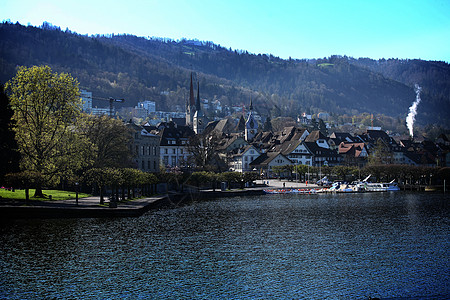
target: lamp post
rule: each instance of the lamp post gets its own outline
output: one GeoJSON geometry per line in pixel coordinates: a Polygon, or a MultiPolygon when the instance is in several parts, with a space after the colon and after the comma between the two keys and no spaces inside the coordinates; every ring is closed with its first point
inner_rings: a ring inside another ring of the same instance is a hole
{"type": "Polygon", "coordinates": [[[78,189],[79,183],[77,182],[75,182],[76,196],[76,206],[78,206],[78,189]]]}

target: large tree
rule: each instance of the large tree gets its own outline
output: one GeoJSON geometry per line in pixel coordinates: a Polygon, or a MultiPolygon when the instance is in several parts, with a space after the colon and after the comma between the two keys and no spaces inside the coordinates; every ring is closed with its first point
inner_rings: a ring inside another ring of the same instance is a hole
{"type": "Polygon", "coordinates": [[[129,146],[132,144],[132,131],[122,121],[105,116],[98,116],[84,115],[78,124],[77,131],[92,143],[91,153],[93,161],[93,167],[98,168],[108,167],[117,168],[132,167],[132,153],[129,146]]]}
{"type": "Polygon", "coordinates": [[[35,66],[31,67],[19,67],[17,74],[6,85],[6,89],[10,96],[12,107],[14,111],[14,116],[16,137],[21,155],[21,169],[39,173],[45,181],[39,180],[36,184],[36,197],[43,197],[42,186],[45,182],[57,183],[61,176],[70,175],[88,161],[83,155],[86,149],[84,141],[78,136],[72,125],[76,123],[81,113],[81,100],[79,95],[78,82],[70,75],[66,73],[55,73],[47,66],[35,66]]]}
{"type": "Polygon", "coordinates": [[[14,123],[12,119],[13,111],[10,106],[9,99],[4,92],[3,85],[0,84],[0,153],[2,153],[2,156],[0,160],[0,181],[2,181],[5,174],[13,172],[17,172],[19,168],[19,162],[20,156],[18,151],[18,147],[17,143],[15,139],[15,134],[13,129],[14,123]]]}
{"type": "Polygon", "coordinates": [[[217,149],[221,138],[218,134],[214,132],[210,134],[205,134],[205,133],[196,135],[190,138],[188,146],[188,150],[191,155],[191,159],[193,164],[197,170],[220,172],[227,170],[227,166],[223,159],[219,155],[217,149]]]}

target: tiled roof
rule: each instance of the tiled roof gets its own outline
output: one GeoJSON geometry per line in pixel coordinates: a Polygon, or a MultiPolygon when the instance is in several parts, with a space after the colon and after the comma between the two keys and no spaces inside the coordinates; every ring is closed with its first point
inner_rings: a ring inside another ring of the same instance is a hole
{"type": "Polygon", "coordinates": [[[263,153],[257,158],[252,162],[251,161],[250,165],[255,166],[266,166],[277,157],[280,155],[284,157],[286,160],[290,162],[290,160],[282,154],[279,152],[265,152],[267,153],[263,153]]]}
{"type": "Polygon", "coordinates": [[[327,139],[327,137],[322,133],[318,130],[314,130],[316,131],[312,131],[306,138],[305,141],[308,142],[315,142],[320,139],[327,139]]]}
{"type": "Polygon", "coordinates": [[[365,146],[365,144],[363,143],[347,143],[343,142],[339,144],[339,154],[344,154],[349,155],[355,157],[360,157],[361,154],[365,146]]]}

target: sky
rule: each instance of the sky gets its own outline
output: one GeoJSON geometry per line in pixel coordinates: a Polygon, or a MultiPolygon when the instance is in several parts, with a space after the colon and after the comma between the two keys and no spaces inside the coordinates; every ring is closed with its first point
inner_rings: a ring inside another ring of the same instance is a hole
{"type": "Polygon", "coordinates": [[[450,62],[450,0],[314,0],[255,0],[141,0],[115,1],[80,0],[76,1],[64,0],[2,0],[0,7],[0,20],[26,25],[39,26],[45,21],[80,34],[130,34],[138,36],[167,38],[178,40],[182,38],[213,42],[234,50],[244,50],[256,54],[270,54],[286,59],[321,58],[333,55],[345,55],[356,58],[367,57],[374,59],[389,58],[437,60],[450,62]]]}

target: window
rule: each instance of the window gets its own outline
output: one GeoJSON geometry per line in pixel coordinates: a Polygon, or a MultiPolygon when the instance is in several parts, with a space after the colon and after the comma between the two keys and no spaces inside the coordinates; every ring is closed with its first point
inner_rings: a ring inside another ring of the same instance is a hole
{"type": "Polygon", "coordinates": [[[172,149],[172,154],[176,154],[176,149],[172,149]]]}

